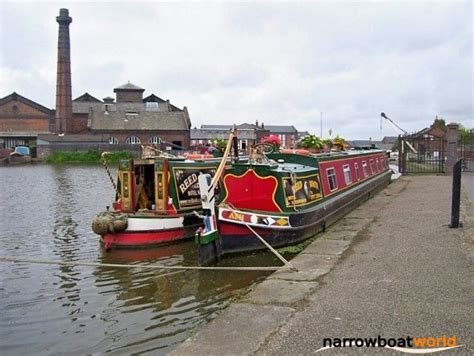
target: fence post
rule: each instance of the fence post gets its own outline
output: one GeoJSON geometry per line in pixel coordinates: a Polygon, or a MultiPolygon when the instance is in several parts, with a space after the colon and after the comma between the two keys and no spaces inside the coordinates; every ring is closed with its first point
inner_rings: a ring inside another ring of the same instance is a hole
{"type": "Polygon", "coordinates": [[[463,225],[459,222],[460,208],[460,202],[461,180],[461,159],[454,164],[453,172],[452,195],[451,219],[450,228],[457,228],[463,225]]]}
{"type": "Polygon", "coordinates": [[[401,135],[399,135],[398,138],[398,151],[399,149],[398,155],[398,159],[399,173],[404,174],[404,170],[405,166],[403,160],[403,147],[404,143],[401,135]]]}
{"type": "MultiPolygon", "coordinates": [[[[453,174],[453,168],[455,164],[458,160],[458,135],[459,125],[455,123],[451,123],[447,125],[446,142],[447,140],[447,154],[446,169],[446,173],[450,175],[453,174]]],[[[440,154],[444,154],[441,151],[440,154]]]]}

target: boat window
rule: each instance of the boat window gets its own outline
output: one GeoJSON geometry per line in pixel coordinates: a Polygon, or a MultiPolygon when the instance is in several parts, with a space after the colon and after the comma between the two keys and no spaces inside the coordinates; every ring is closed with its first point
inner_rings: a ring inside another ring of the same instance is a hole
{"type": "Polygon", "coordinates": [[[354,163],[355,171],[356,179],[358,180],[360,179],[359,168],[358,163],[354,163]]]}
{"type": "Polygon", "coordinates": [[[368,173],[367,162],[365,161],[362,162],[364,177],[368,177],[368,173]]]}
{"type": "Polygon", "coordinates": [[[127,144],[140,144],[141,142],[139,138],[140,137],[135,136],[131,136],[127,138],[126,141],[127,144]]]}
{"type": "Polygon", "coordinates": [[[332,191],[336,189],[337,189],[337,182],[334,168],[330,168],[328,169],[327,170],[327,176],[330,189],[332,191]]]}
{"type": "Polygon", "coordinates": [[[114,136],[110,136],[109,140],[109,144],[118,144],[118,138],[114,136]]]}
{"type": "Polygon", "coordinates": [[[371,174],[374,174],[375,172],[374,165],[374,161],[373,159],[369,159],[371,160],[369,161],[371,174]]]}
{"type": "Polygon", "coordinates": [[[344,165],[343,167],[344,177],[346,185],[348,185],[352,183],[351,173],[350,166],[348,165],[344,165]]]}

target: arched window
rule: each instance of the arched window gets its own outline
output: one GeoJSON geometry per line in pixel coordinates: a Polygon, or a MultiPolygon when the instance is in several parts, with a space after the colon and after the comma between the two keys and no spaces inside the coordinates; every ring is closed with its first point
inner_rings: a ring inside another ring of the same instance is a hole
{"type": "Polygon", "coordinates": [[[118,138],[114,136],[110,136],[109,140],[109,144],[118,144],[118,138]]]}
{"type": "Polygon", "coordinates": [[[148,143],[153,144],[160,144],[162,142],[160,137],[156,136],[152,136],[154,137],[150,137],[150,140],[149,138],[148,143]]]}
{"type": "Polygon", "coordinates": [[[126,141],[127,144],[140,144],[141,142],[139,138],[140,137],[135,136],[131,136],[127,138],[126,141]]]}

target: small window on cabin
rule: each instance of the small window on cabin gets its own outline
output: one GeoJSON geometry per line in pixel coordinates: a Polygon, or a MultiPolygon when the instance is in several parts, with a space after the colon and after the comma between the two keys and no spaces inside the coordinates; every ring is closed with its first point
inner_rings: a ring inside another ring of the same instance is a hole
{"type": "Polygon", "coordinates": [[[127,144],[140,144],[141,142],[139,138],[140,137],[135,136],[131,136],[127,138],[126,141],[127,144]]]}
{"type": "Polygon", "coordinates": [[[345,165],[343,166],[344,178],[346,185],[350,185],[352,182],[350,166],[349,165],[345,165]]]}
{"type": "Polygon", "coordinates": [[[152,136],[154,137],[150,137],[150,140],[149,138],[148,143],[153,144],[160,144],[161,142],[161,138],[157,136],[152,136]]]}
{"type": "Polygon", "coordinates": [[[360,178],[359,168],[358,163],[354,163],[355,173],[356,179],[359,180],[360,178]]]}
{"type": "Polygon", "coordinates": [[[370,166],[371,174],[373,175],[375,173],[374,164],[374,160],[372,159],[370,159],[370,166]]]}
{"type": "Polygon", "coordinates": [[[158,102],[146,102],[146,111],[159,111],[159,106],[158,102]]]}
{"type": "Polygon", "coordinates": [[[368,177],[368,171],[367,162],[365,161],[362,162],[364,177],[368,177]]]}
{"type": "Polygon", "coordinates": [[[12,109],[12,113],[15,115],[17,115],[19,111],[18,107],[17,105],[13,105],[12,109]]]}
{"type": "Polygon", "coordinates": [[[331,168],[327,169],[327,176],[330,189],[330,191],[337,189],[337,182],[334,168],[331,168]]]}
{"type": "Polygon", "coordinates": [[[114,136],[110,136],[109,140],[109,144],[118,144],[118,138],[114,136]]]}
{"type": "Polygon", "coordinates": [[[138,111],[126,111],[125,115],[128,116],[138,116],[138,111]]]}

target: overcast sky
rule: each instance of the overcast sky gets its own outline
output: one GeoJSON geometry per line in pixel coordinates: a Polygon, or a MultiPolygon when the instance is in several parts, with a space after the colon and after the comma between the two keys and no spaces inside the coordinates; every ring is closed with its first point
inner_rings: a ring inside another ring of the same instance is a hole
{"type": "Polygon", "coordinates": [[[60,8],[68,8],[73,21],[70,27],[73,99],[87,92],[96,97],[114,96],[113,88],[129,81],[145,89],[145,96],[153,93],[179,107],[188,106],[193,127],[203,124],[228,124],[259,121],[269,125],[294,125],[297,129],[319,134],[321,111],[323,120],[323,136],[338,134],[349,139],[378,139],[400,133],[387,122],[380,127],[380,112],[384,112],[404,129],[414,131],[429,126],[437,114],[448,122],[459,122],[473,128],[473,6],[471,1],[424,1],[268,2],[264,1],[244,2],[91,2],[73,1],[51,2],[7,2],[0,0],[0,97],[16,92],[50,108],[55,106],[55,91],[58,25],[55,20],[60,8]]]}

